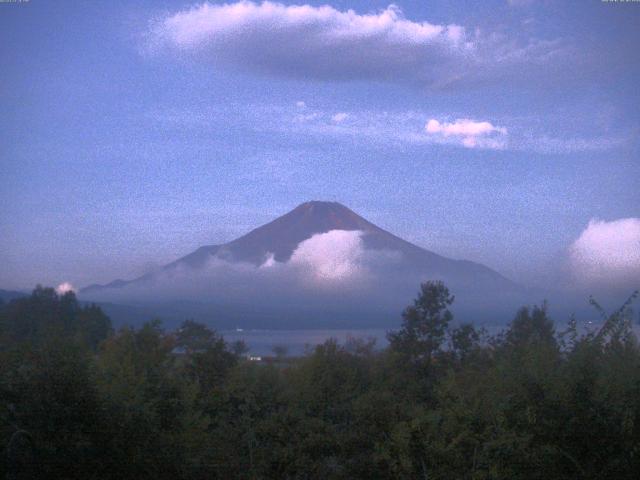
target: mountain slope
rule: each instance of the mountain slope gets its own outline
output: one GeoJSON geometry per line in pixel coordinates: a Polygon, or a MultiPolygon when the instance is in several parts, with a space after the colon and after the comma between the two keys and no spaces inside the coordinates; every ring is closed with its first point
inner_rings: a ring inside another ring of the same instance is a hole
{"type": "Polygon", "coordinates": [[[5,301],[3,302],[8,302],[15,299],[24,297],[29,295],[27,293],[23,292],[6,290],[0,289],[0,300],[5,301]]]}

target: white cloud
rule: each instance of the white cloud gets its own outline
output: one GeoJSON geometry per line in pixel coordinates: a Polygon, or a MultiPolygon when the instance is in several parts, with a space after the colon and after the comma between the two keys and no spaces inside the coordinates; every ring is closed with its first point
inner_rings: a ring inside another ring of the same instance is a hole
{"type": "Polygon", "coordinates": [[[295,77],[336,80],[365,79],[384,81],[400,81],[438,88],[465,81],[468,86],[491,77],[498,79],[517,71],[526,76],[533,66],[538,72],[540,63],[545,63],[560,49],[556,43],[537,40],[518,46],[512,41],[498,35],[481,36],[477,30],[470,34],[461,25],[444,25],[408,20],[397,6],[391,5],[378,13],[359,14],[352,10],[341,11],[330,6],[286,5],[270,2],[257,3],[242,1],[229,4],[202,4],[176,13],[153,23],[147,35],[147,48],[153,53],[168,51],[191,54],[217,65],[295,77]]]}
{"type": "Polygon", "coordinates": [[[296,104],[297,107],[302,109],[306,108],[306,103],[303,101],[297,101],[296,104]]]}
{"type": "Polygon", "coordinates": [[[332,121],[335,123],[341,123],[349,117],[348,113],[340,112],[335,114],[332,117],[332,121]]]}
{"type": "Polygon", "coordinates": [[[570,247],[570,260],[572,269],[577,281],[583,283],[600,283],[608,285],[630,283],[632,288],[640,288],[640,218],[626,218],[608,222],[596,219],[592,219],[576,241],[570,247]]]}
{"type": "Polygon", "coordinates": [[[275,256],[273,253],[269,253],[271,254],[268,254],[266,260],[258,267],[261,268],[270,268],[275,266],[276,264],[275,256]]]}
{"type": "Polygon", "coordinates": [[[477,122],[467,119],[461,119],[457,120],[453,123],[446,123],[442,124],[438,121],[432,118],[425,127],[428,133],[441,133],[445,136],[464,136],[464,137],[485,135],[495,132],[506,134],[506,129],[501,127],[495,127],[490,123],[485,121],[481,122],[477,122]]]}
{"type": "Polygon", "coordinates": [[[503,127],[497,127],[486,121],[477,122],[469,119],[463,118],[451,123],[442,123],[435,119],[430,119],[425,126],[425,130],[428,135],[441,140],[445,143],[450,139],[457,143],[462,145],[467,148],[486,148],[499,149],[505,147],[506,141],[507,129],[503,127]]]}
{"type": "Polygon", "coordinates": [[[288,263],[290,266],[300,268],[311,275],[311,279],[320,282],[331,282],[351,280],[364,274],[362,262],[363,256],[362,231],[331,230],[325,233],[315,235],[299,244],[288,263]]]}
{"type": "Polygon", "coordinates": [[[63,282],[56,287],[56,293],[59,295],[63,295],[68,292],[76,292],[76,290],[71,283],[67,282],[63,282]]]}

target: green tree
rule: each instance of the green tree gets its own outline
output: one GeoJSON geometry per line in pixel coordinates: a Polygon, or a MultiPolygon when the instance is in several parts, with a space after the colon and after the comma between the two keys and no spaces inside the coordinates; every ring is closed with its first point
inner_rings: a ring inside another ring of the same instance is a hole
{"type": "Polygon", "coordinates": [[[97,305],[81,306],[78,301],[75,294],[71,291],[61,295],[57,294],[54,289],[37,286],[30,296],[13,300],[4,307],[0,316],[0,337],[5,345],[16,346],[22,343],[37,345],[44,343],[54,337],[67,338],[76,337],[95,351],[100,343],[112,333],[111,321],[97,305]]]}
{"type": "Polygon", "coordinates": [[[205,325],[190,319],[184,321],[175,334],[175,346],[184,349],[187,354],[192,354],[198,352],[203,352],[218,340],[214,332],[205,325]]]}
{"type": "MultiPolygon", "coordinates": [[[[85,346],[72,339],[54,338],[40,345],[36,348],[26,347],[7,358],[11,363],[0,379],[6,390],[6,396],[0,408],[11,412],[10,427],[4,434],[11,435],[18,429],[26,431],[33,441],[40,478],[91,478],[101,461],[99,453],[101,442],[100,433],[105,426],[100,415],[101,409],[100,400],[93,381],[92,358],[85,346]]],[[[4,445],[8,442],[5,436],[4,445]]]]}
{"type": "Polygon", "coordinates": [[[434,354],[439,351],[445,340],[448,327],[453,317],[449,307],[454,300],[447,287],[440,281],[429,281],[422,284],[419,293],[412,306],[407,307],[402,315],[403,320],[401,329],[396,332],[389,332],[388,337],[391,350],[399,353],[411,363],[428,367],[434,354]]]}
{"type": "Polygon", "coordinates": [[[182,366],[188,377],[199,385],[202,398],[208,397],[215,389],[220,389],[229,371],[238,362],[238,355],[228,346],[223,337],[203,324],[190,320],[186,320],[177,331],[175,337],[175,346],[184,350],[182,366]]]}
{"type": "Polygon", "coordinates": [[[111,459],[109,478],[189,478],[200,471],[199,459],[207,444],[206,430],[209,424],[208,418],[198,406],[198,387],[179,369],[174,351],[175,344],[174,337],[165,333],[158,321],[151,321],[137,331],[126,327],[103,343],[97,362],[97,387],[104,402],[104,413],[111,420],[104,432],[104,455],[111,459]]]}
{"type": "Polygon", "coordinates": [[[554,323],[549,317],[547,312],[548,310],[546,302],[539,306],[535,306],[531,309],[528,307],[522,307],[518,312],[508,328],[505,339],[505,343],[512,347],[516,347],[534,344],[556,345],[557,341],[555,337],[554,323]]]}

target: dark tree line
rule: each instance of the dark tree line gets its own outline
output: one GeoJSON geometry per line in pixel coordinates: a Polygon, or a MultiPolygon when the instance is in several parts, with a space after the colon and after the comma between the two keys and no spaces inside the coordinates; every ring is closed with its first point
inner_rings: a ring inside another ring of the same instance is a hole
{"type": "Polygon", "coordinates": [[[604,315],[601,329],[582,333],[573,319],[565,331],[557,332],[544,306],[520,309],[504,332],[492,337],[470,325],[455,325],[449,308],[454,299],[442,282],[427,282],[404,313],[401,329],[389,333],[389,348],[376,350],[372,341],[352,339],[341,345],[331,339],[303,357],[268,365],[245,361],[243,344],[228,345],[220,335],[198,322],[187,321],[175,332],[164,331],[159,321],[114,332],[100,307],[80,305],[72,292],[59,296],[51,289],[37,287],[30,297],[0,304],[0,478],[87,479],[405,479],[636,479],[640,470],[640,350],[631,325],[631,300],[611,315],[604,315]]]}

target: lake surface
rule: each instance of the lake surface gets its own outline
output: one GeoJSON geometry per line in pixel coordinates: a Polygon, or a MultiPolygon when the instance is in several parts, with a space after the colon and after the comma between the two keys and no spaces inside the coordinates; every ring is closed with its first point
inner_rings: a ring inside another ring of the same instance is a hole
{"type": "MultiPolygon", "coordinates": [[[[220,332],[228,343],[240,340],[244,341],[249,348],[249,354],[262,356],[273,355],[273,348],[277,346],[283,346],[287,348],[287,354],[293,356],[303,355],[307,351],[331,338],[335,339],[342,344],[349,338],[368,340],[375,339],[375,348],[384,349],[388,344],[386,336],[391,329],[373,328],[375,329],[307,329],[285,330],[262,330],[258,329],[236,330],[221,330],[220,332]]],[[[505,327],[492,327],[484,326],[488,333],[494,334],[505,327]]]]}
{"type": "MultiPolygon", "coordinates": [[[[331,338],[335,339],[342,345],[349,337],[359,339],[376,339],[376,348],[385,348],[388,344],[386,336],[389,329],[319,329],[269,330],[251,329],[243,330],[221,330],[220,332],[229,343],[239,340],[243,340],[249,348],[249,354],[258,356],[273,355],[273,348],[277,346],[287,347],[287,355],[296,356],[302,355],[307,351],[331,338]]],[[[504,325],[481,325],[476,328],[484,328],[489,335],[495,335],[506,328],[504,325]]],[[[580,332],[597,331],[601,325],[591,322],[577,326],[580,332]]],[[[566,324],[558,323],[555,328],[557,333],[567,328],[566,324]]],[[[640,327],[636,324],[633,329],[640,338],[640,327]]]]}
{"type": "Polygon", "coordinates": [[[344,343],[350,337],[364,339],[376,339],[376,348],[383,348],[387,345],[386,334],[388,330],[384,329],[348,329],[342,330],[338,329],[320,330],[259,330],[250,329],[246,330],[225,330],[219,331],[229,343],[242,339],[248,346],[250,355],[273,355],[273,347],[282,346],[286,347],[289,355],[303,355],[306,350],[324,342],[332,337],[340,343],[344,343]]]}

